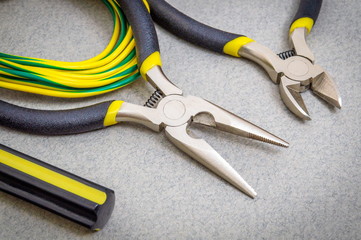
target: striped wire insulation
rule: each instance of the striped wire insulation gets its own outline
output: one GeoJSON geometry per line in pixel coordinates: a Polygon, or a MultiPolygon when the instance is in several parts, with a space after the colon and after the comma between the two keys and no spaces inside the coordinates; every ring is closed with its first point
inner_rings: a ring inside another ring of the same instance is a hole
{"type": "Polygon", "coordinates": [[[87,97],[101,94],[116,90],[129,84],[136,80],[140,75],[138,71],[133,33],[119,5],[116,0],[102,0],[110,11],[112,15],[114,23],[114,30],[110,41],[107,47],[97,56],[87,60],[79,62],[65,62],[43,59],[18,56],[2,53],[0,53],[0,87],[20,91],[50,96],[68,98],[76,98],[87,97]]]}

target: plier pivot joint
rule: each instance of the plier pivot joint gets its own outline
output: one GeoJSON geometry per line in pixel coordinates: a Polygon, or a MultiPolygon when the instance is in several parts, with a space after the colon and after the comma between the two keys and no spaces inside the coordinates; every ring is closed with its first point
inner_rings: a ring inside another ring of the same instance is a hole
{"type": "Polygon", "coordinates": [[[302,27],[294,29],[290,36],[290,42],[293,47],[294,55],[283,60],[276,54],[268,48],[256,42],[251,42],[239,49],[239,55],[249,59],[261,65],[266,71],[274,83],[279,84],[281,98],[290,110],[299,117],[306,120],[310,120],[309,114],[300,93],[310,89],[317,95],[332,105],[341,108],[342,103],[340,95],[334,82],[330,76],[323,68],[318,65],[314,64],[314,56],[307,44],[305,37],[308,31],[306,28],[302,27]]]}
{"type": "Polygon", "coordinates": [[[146,76],[158,90],[162,92],[164,96],[154,108],[146,107],[124,102],[118,112],[116,118],[116,122],[129,121],[139,123],[157,132],[164,130],[169,140],[179,148],[196,160],[207,167],[214,172],[251,197],[255,197],[256,193],[230,165],[205,141],[197,137],[190,131],[189,126],[193,123],[215,128],[219,130],[285,147],[287,147],[288,143],[272,134],[237,116],[201,98],[193,96],[183,96],[182,91],[169,81],[162,71],[160,66],[156,66],[147,72],[146,76]]]}

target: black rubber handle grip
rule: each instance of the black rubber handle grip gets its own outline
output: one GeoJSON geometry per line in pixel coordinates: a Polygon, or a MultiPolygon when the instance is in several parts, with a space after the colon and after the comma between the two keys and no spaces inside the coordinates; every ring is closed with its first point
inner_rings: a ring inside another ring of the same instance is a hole
{"type": "Polygon", "coordinates": [[[243,35],[234,34],[216,29],[201,23],[195,20],[179,11],[169,4],[163,0],[148,0],[151,10],[151,14],[153,18],[157,23],[168,31],[182,39],[199,46],[216,52],[223,53],[224,46],[229,42],[243,35]]]}
{"type": "Polygon", "coordinates": [[[0,143],[0,190],[20,198],[73,221],[86,227],[93,230],[100,230],[108,221],[114,208],[115,198],[113,190],[107,188],[94,183],[29,156],[2,145],[0,143]]]}
{"type": "Polygon", "coordinates": [[[0,125],[6,126],[18,130],[31,133],[45,135],[54,135],[75,134],[99,129],[104,128],[104,119],[110,105],[113,101],[109,101],[86,107],[76,109],[55,111],[45,110],[38,110],[21,107],[5,102],[0,100],[0,125]]]}
{"type": "Polygon", "coordinates": [[[120,6],[124,12],[131,26],[133,31],[136,44],[136,48],[138,57],[138,66],[142,65],[145,59],[147,59],[151,54],[155,52],[159,52],[159,45],[157,36],[155,28],[153,22],[149,13],[142,0],[118,0],[120,6]]]}
{"type": "Polygon", "coordinates": [[[313,19],[314,23],[315,23],[318,17],[322,4],[322,0],[300,0],[300,2],[298,10],[292,22],[292,23],[298,19],[305,17],[307,17],[313,19]]]}

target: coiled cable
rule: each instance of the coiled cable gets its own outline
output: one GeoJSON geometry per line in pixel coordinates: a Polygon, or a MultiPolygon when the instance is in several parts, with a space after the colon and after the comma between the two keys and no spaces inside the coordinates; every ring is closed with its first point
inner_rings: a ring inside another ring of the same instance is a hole
{"type": "Polygon", "coordinates": [[[112,15],[114,23],[114,30],[110,42],[103,52],[97,56],[85,61],[77,62],[66,62],[35,58],[18,56],[2,53],[0,53],[0,87],[20,91],[50,96],[68,98],[77,98],[93,96],[116,90],[133,82],[140,76],[138,71],[133,33],[119,5],[116,0],[102,0],[110,11],[112,15]]]}

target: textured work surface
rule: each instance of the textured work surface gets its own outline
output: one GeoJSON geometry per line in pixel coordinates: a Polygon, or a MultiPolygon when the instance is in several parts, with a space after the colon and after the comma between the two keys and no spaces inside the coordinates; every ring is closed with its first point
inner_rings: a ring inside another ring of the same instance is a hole
{"type": "MultiPolygon", "coordinates": [[[[325,0],[318,21],[308,40],[318,63],[334,77],[343,98],[343,110],[335,110],[308,92],[303,94],[313,121],[302,122],[292,115],[281,101],[277,86],[272,83],[261,68],[250,62],[217,54],[189,45],[157,27],[165,72],[187,94],[201,96],[265,128],[290,142],[290,148],[283,149],[205,128],[193,129],[217,149],[259,194],[255,201],[241,193],[178,150],[163,135],[134,124],[122,124],[104,130],[72,136],[46,137],[27,134],[0,127],[0,142],[6,145],[115,190],[116,194],[116,205],[109,223],[101,232],[92,233],[75,224],[4,193],[0,193],[0,239],[360,239],[361,233],[361,104],[360,31],[359,24],[361,5],[357,0],[325,0]]],[[[110,37],[112,29],[112,19],[100,0],[27,0],[0,0],[0,52],[73,61],[92,57],[103,49],[110,37]]],[[[297,7],[297,0],[223,1],[194,0],[182,1],[169,0],[173,5],[195,18],[213,26],[246,35],[278,52],[288,50],[287,31],[297,7]]],[[[1,100],[28,107],[43,109],[66,109],[116,99],[142,104],[153,91],[142,79],[132,85],[111,94],[85,99],[58,99],[0,89],[1,100]]]]}

